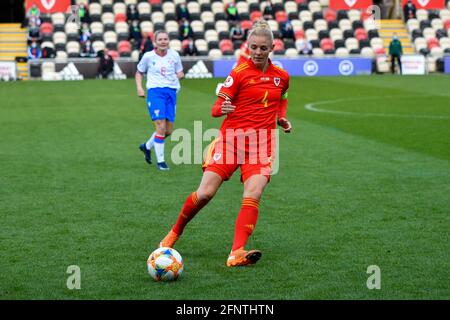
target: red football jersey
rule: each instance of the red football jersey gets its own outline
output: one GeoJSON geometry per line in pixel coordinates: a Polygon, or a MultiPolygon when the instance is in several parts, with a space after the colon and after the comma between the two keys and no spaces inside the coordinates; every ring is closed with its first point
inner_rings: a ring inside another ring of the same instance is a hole
{"type": "Polygon", "coordinates": [[[229,75],[226,79],[218,95],[230,99],[232,105],[236,106],[235,110],[227,115],[221,126],[221,131],[224,133],[226,129],[272,129],[276,128],[276,117],[279,105],[283,95],[288,90],[289,84],[289,76],[286,71],[272,64],[270,60],[266,72],[262,71],[255,66],[250,58],[246,63],[240,65],[231,71],[229,75]]]}

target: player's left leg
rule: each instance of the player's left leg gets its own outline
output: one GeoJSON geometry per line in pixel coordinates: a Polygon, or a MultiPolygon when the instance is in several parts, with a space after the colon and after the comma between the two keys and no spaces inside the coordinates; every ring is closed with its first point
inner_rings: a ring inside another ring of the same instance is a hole
{"type": "Polygon", "coordinates": [[[227,266],[229,267],[250,265],[255,263],[261,258],[261,252],[258,250],[245,250],[245,246],[249,237],[250,237],[253,232],[257,222],[259,210],[259,202],[264,189],[269,180],[267,176],[262,174],[254,174],[246,178],[243,174],[244,180],[244,190],[242,206],[236,221],[233,246],[227,261],[227,266]]]}

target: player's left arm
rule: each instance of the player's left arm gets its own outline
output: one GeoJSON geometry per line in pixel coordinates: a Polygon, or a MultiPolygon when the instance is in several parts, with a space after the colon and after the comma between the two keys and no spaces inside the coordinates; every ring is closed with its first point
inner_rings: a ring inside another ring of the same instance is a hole
{"type": "Polygon", "coordinates": [[[290,122],[287,118],[288,95],[289,79],[289,78],[288,77],[286,87],[281,97],[281,99],[279,105],[277,117],[277,122],[283,129],[285,133],[290,133],[292,126],[290,122]]]}
{"type": "Polygon", "coordinates": [[[290,133],[292,126],[286,115],[287,113],[287,104],[288,106],[287,91],[282,97],[279,104],[277,117],[277,121],[278,125],[282,127],[285,133],[290,133]]]}
{"type": "Polygon", "coordinates": [[[176,72],[175,70],[176,75],[179,80],[183,79],[185,75],[183,71],[183,66],[181,60],[181,59],[178,53],[177,54],[177,58],[175,68],[176,72]]]}

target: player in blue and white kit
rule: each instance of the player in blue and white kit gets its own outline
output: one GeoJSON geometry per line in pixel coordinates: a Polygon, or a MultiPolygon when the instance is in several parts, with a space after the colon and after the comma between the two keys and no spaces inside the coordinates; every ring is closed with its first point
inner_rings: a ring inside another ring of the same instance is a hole
{"type": "Polygon", "coordinates": [[[164,158],[164,141],[166,137],[170,135],[172,131],[176,113],[176,95],[180,88],[180,84],[179,80],[184,77],[183,68],[178,52],[169,48],[169,37],[167,32],[162,30],[157,30],[154,35],[155,43],[155,50],[145,53],[138,64],[135,77],[137,89],[137,95],[140,97],[145,97],[145,92],[142,86],[143,75],[147,75],[147,106],[152,120],[155,124],[156,130],[148,141],[140,145],[140,149],[145,155],[145,159],[147,163],[151,164],[151,150],[154,146],[157,159],[157,165],[159,170],[169,170],[164,158]]]}

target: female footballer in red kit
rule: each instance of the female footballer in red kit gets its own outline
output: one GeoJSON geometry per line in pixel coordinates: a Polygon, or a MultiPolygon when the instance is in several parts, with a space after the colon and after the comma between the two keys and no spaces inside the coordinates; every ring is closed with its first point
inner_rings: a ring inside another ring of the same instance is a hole
{"type": "Polygon", "coordinates": [[[285,132],[290,132],[292,124],[286,119],[287,99],[287,92],[289,85],[289,77],[288,73],[272,64],[269,55],[273,49],[273,35],[267,22],[261,19],[255,23],[248,36],[250,59],[233,69],[223,84],[212,110],[213,117],[226,116],[220,129],[220,135],[211,143],[203,165],[203,177],[197,190],[189,195],[184,204],[175,224],[166,236],[160,243],[160,247],[172,247],[180,237],[187,223],[212,199],[223,182],[229,179],[238,167],[241,171],[241,180],[244,186],[242,205],[236,221],[233,244],[226,265],[230,267],[250,265],[255,263],[261,258],[261,250],[246,250],[245,246],[256,225],[260,199],[265,187],[270,180],[272,153],[272,138],[278,122],[285,132]]]}

